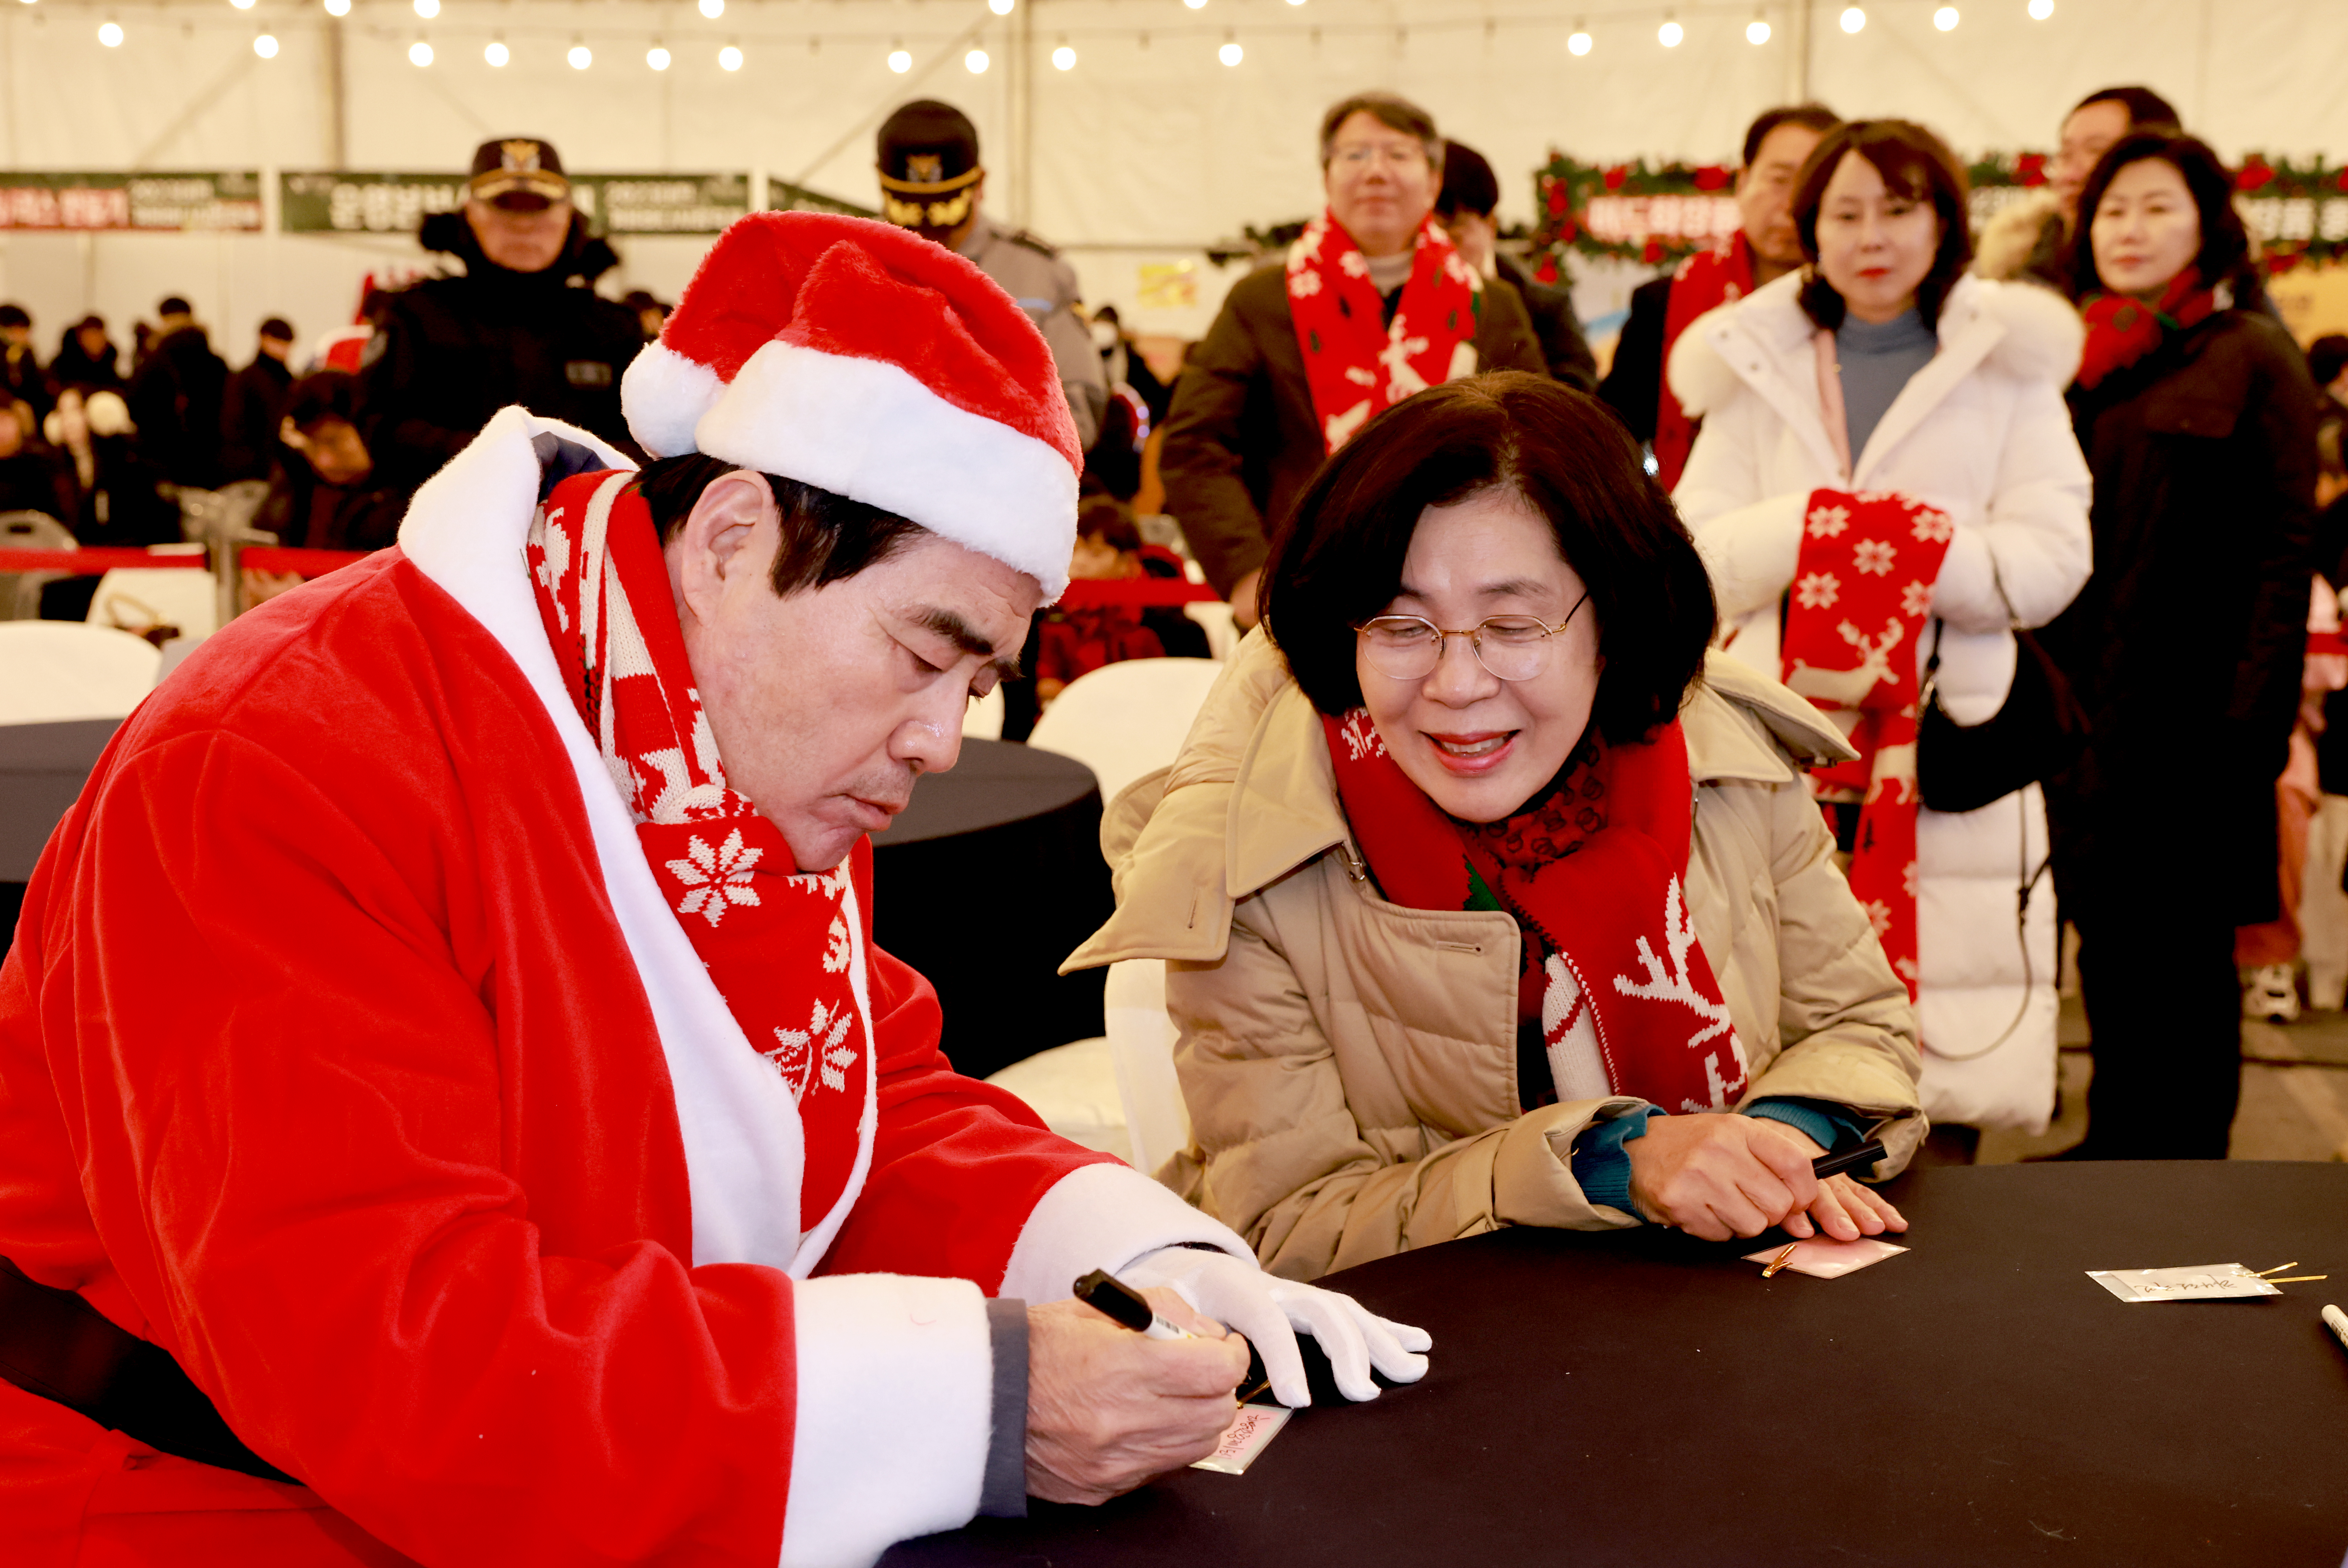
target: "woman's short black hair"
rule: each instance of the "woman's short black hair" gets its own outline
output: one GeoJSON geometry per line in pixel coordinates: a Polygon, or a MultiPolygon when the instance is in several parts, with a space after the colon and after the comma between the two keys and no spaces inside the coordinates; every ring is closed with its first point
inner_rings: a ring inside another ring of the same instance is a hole
{"type": "Polygon", "coordinates": [[[1599,629],[1601,671],[1591,719],[1609,742],[1636,742],[1673,717],[1699,673],[1718,617],[1706,570],[1670,500],[1645,469],[1640,449],[1604,403],[1539,375],[1501,371],[1433,387],[1378,414],[1317,471],[1275,540],[1264,576],[1265,619],[1304,694],[1323,714],[1342,714],[1361,705],[1354,627],[1385,611],[1400,591],[1404,562],[1424,511],[1493,490],[1513,490],[1550,523],[1561,555],[1586,584],[1599,629]]]}
{"type": "Polygon", "coordinates": [[[1914,122],[1889,119],[1845,122],[1827,133],[1803,166],[1791,210],[1802,253],[1809,263],[1798,302],[1818,326],[1829,332],[1839,329],[1847,309],[1843,298],[1816,268],[1818,258],[1817,230],[1827,188],[1846,153],[1858,153],[1875,168],[1888,190],[1910,201],[1933,205],[1941,228],[1932,264],[1916,292],[1917,307],[1926,325],[1936,325],[1941,306],[1969,264],[1972,253],[1968,209],[1968,182],[1952,150],[1933,131],[1914,122]]]}
{"type": "Polygon", "coordinates": [[[2094,261],[2092,235],[2094,215],[2110,184],[2123,168],[2155,158],[2168,162],[2179,171],[2198,208],[2202,243],[2194,263],[2203,286],[2239,285],[2251,279],[2250,246],[2246,226],[2233,201],[2234,181],[2213,150],[2199,139],[2171,129],[2136,130],[2109,148],[2091,172],[2081,192],[2075,236],[2073,277],[2081,296],[2105,289],[2094,261]]]}
{"type": "MultiPolygon", "coordinates": [[[[781,539],[768,574],[778,597],[841,582],[887,559],[924,530],[920,525],[883,510],[792,479],[763,473],[780,514],[781,539]]],[[[742,466],[694,452],[655,461],[643,469],[633,487],[645,501],[664,543],[680,529],[707,485],[742,466]]]]}

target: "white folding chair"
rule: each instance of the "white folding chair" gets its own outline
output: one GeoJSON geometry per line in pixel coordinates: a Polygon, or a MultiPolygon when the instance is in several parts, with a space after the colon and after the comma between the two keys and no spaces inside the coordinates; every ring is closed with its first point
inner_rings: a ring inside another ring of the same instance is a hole
{"type": "Polygon", "coordinates": [[[1228,660],[1242,634],[1235,624],[1233,608],[1229,603],[1219,601],[1200,601],[1184,604],[1183,611],[1185,617],[1200,626],[1206,634],[1211,658],[1218,661],[1228,660]]]}
{"type": "Polygon", "coordinates": [[[1162,657],[1130,660],[1107,665],[1073,681],[1041,715],[1028,744],[1085,762],[1094,772],[1106,802],[1133,780],[1173,762],[1195,717],[1223,666],[1211,659],[1162,657]]]}
{"type": "Polygon", "coordinates": [[[1107,978],[1105,1006],[1107,1036],[1132,1165],[1152,1176],[1190,1142],[1190,1120],[1173,1062],[1177,1032],[1166,1010],[1166,967],[1163,959],[1125,960],[1111,965],[1107,978]]]}
{"type": "Polygon", "coordinates": [[[1128,1138],[1127,1113],[1121,1102],[1120,1081],[1111,1064],[1112,1040],[1096,1037],[1052,1047],[1002,1068],[985,1081],[1012,1092],[1035,1110],[1051,1130],[1082,1146],[1107,1152],[1139,1167],[1128,1138]]]}
{"type": "Polygon", "coordinates": [[[87,618],[90,624],[143,634],[154,626],[178,626],[179,635],[191,644],[217,630],[219,611],[216,579],[210,570],[158,568],[112,568],[102,576],[87,618]]]}
{"type": "MultiPolygon", "coordinates": [[[[46,513],[30,511],[0,511],[0,549],[77,551],[78,542],[65,523],[46,513]]],[[[41,590],[46,583],[70,574],[61,571],[37,571],[0,574],[0,619],[37,620],[41,590]]]]}
{"type": "Polygon", "coordinates": [[[0,725],[125,717],[153,687],[161,656],[149,643],[128,632],[72,622],[29,620],[0,623],[0,725]]]}

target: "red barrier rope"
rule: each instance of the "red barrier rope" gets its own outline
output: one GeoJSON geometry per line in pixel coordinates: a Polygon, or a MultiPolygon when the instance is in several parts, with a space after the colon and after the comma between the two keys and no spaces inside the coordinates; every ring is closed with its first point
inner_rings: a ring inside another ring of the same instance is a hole
{"type": "Polygon", "coordinates": [[[1114,580],[1073,580],[1057,606],[1064,609],[1085,609],[1110,606],[1141,609],[1218,601],[1221,598],[1211,587],[1185,581],[1157,578],[1132,578],[1114,580]]]}
{"type": "Polygon", "coordinates": [[[203,569],[207,564],[206,556],[196,552],[156,554],[139,548],[88,548],[73,550],[0,549],[0,573],[57,571],[84,575],[99,574],[115,568],[203,569]]]}
{"type": "Polygon", "coordinates": [[[242,567],[257,571],[295,573],[306,578],[314,578],[366,559],[366,552],[274,546],[251,546],[242,550],[238,558],[242,567]]]}

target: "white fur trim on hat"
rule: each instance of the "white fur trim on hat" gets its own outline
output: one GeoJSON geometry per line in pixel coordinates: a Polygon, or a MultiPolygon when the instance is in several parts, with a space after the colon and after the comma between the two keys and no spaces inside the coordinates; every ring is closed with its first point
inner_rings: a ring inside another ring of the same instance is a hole
{"type": "Polygon", "coordinates": [[[624,372],[622,384],[623,412],[632,436],[656,458],[675,457],[694,450],[694,430],[698,421],[725,392],[725,384],[713,369],[655,342],[644,346],[624,372]]]}
{"type": "Polygon", "coordinates": [[[950,404],[903,368],[887,361],[844,356],[776,339],[759,347],[698,424],[687,446],[719,459],[800,480],[886,510],[1037,579],[1049,603],[1065,591],[1076,535],[1077,477],[1066,457],[1045,441],[950,404]]]}

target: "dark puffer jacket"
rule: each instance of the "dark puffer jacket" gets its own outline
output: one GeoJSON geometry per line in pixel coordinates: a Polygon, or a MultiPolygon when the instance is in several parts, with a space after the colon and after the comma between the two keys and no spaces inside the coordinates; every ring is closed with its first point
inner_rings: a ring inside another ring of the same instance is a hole
{"type": "Polygon", "coordinates": [[[2284,766],[2298,699],[2310,595],[2317,395],[2299,350],[2266,315],[2234,308],[2177,335],[2143,361],[2070,396],[2077,433],[2093,472],[2093,574],[2071,606],[2041,634],[2088,713],[2092,737],[2081,761],[2048,792],[2057,885],[2065,905],[2090,909],[2111,900],[2181,902],[2250,924],[2277,913],[2275,781],[2284,766]]]}

